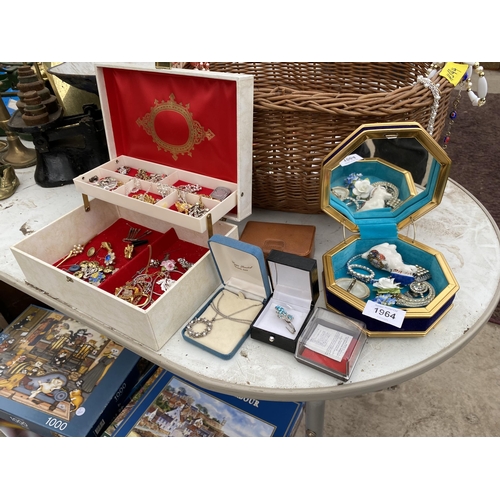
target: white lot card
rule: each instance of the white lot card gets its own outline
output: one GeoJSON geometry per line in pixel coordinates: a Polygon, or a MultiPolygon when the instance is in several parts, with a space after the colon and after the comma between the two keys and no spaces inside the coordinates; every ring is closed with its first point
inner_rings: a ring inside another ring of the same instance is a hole
{"type": "Polygon", "coordinates": [[[338,331],[321,324],[318,324],[307,341],[306,346],[309,349],[339,362],[342,360],[353,338],[352,336],[338,331]]]}
{"type": "Polygon", "coordinates": [[[373,301],[367,301],[367,302],[363,311],[363,314],[378,320],[382,322],[387,323],[400,328],[406,315],[406,311],[388,306],[379,304],[373,301]]]}

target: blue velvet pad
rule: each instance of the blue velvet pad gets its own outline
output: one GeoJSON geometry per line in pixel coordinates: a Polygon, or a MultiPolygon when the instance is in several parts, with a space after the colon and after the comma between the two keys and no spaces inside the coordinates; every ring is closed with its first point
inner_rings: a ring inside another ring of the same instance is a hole
{"type": "Polygon", "coordinates": [[[362,237],[375,237],[379,235],[382,239],[386,233],[389,238],[396,230],[385,233],[390,222],[396,225],[432,201],[440,170],[440,164],[434,159],[431,166],[428,180],[424,190],[411,198],[407,199],[410,195],[409,188],[404,175],[399,172],[376,160],[355,162],[345,166],[339,166],[331,171],[330,187],[344,187],[344,180],[350,173],[362,173],[364,178],[369,178],[371,183],[382,181],[386,181],[395,185],[400,191],[399,198],[405,200],[402,206],[394,210],[388,207],[379,209],[357,212],[354,204],[347,204],[330,193],[330,206],[339,212],[359,227],[362,237]]]}
{"type": "MultiPolygon", "coordinates": [[[[435,289],[437,296],[449,284],[436,257],[428,252],[398,238],[391,238],[386,240],[376,239],[359,239],[355,241],[347,247],[333,255],[331,263],[334,274],[336,280],[342,278],[348,278],[352,277],[348,274],[346,264],[349,259],[358,254],[364,253],[374,246],[383,243],[395,244],[398,252],[402,255],[405,264],[414,265],[418,265],[430,271],[432,276],[429,282],[435,289]]],[[[366,259],[360,258],[353,263],[367,266],[375,272],[375,280],[384,277],[389,278],[390,274],[388,272],[372,268],[366,259]]],[[[367,284],[371,291],[370,297],[365,300],[373,300],[376,296],[376,292],[373,285],[367,284]]]]}

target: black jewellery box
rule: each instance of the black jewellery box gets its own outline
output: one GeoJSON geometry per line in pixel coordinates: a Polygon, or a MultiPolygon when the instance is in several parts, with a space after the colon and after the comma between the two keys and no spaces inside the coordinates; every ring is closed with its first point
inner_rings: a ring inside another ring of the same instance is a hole
{"type": "Polygon", "coordinates": [[[315,259],[304,257],[272,249],[269,254],[267,261],[273,292],[266,305],[259,314],[251,326],[251,338],[258,340],[290,352],[295,353],[297,342],[314,309],[315,304],[319,296],[319,289],[317,263],[315,259]]]}

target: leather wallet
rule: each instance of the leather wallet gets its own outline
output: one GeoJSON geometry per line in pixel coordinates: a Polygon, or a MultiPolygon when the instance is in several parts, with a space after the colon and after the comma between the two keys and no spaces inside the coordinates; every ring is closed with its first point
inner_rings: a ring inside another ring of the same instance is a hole
{"type": "Polygon", "coordinates": [[[305,257],[312,257],[314,250],[314,242],[316,227],[311,225],[302,225],[253,221],[248,221],[240,237],[240,241],[246,242],[260,247],[263,251],[267,259],[269,252],[273,249],[305,257]]]}

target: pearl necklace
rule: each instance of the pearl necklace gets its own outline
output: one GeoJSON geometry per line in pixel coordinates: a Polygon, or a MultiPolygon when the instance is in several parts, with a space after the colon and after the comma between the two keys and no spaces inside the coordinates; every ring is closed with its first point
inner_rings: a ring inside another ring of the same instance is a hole
{"type": "MultiPolygon", "coordinates": [[[[456,87],[458,90],[458,95],[453,103],[452,110],[449,115],[448,129],[444,132],[443,143],[443,149],[446,149],[450,140],[451,128],[454,123],[457,116],[457,110],[462,91],[466,90],[470,100],[473,106],[478,107],[485,105],[488,87],[485,76],[484,69],[479,62],[467,62],[461,64],[468,64],[468,68],[462,80],[456,87]],[[478,89],[476,95],[472,89],[472,74],[474,71],[478,76],[478,89]]],[[[427,131],[432,136],[440,98],[439,89],[439,84],[432,83],[432,78],[441,71],[445,63],[443,62],[433,62],[426,77],[418,76],[417,81],[431,90],[434,100],[431,110],[431,114],[428,125],[427,131]]]]}
{"type": "MultiPolygon", "coordinates": [[[[468,64],[468,69],[461,83],[456,87],[462,90],[466,90],[473,106],[478,107],[485,105],[488,88],[487,81],[485,77],[484,69],[479,62],[466,62],[462,64],[468,64]],[[472,89],[472,74],[474,71],[478,76],[478,83],[477,96],[472,89]]],[[[431,78],[440,71],[444,65],[443,61],[439,63],[432,63],[428,76],[428,78],[431,78]]]]}

